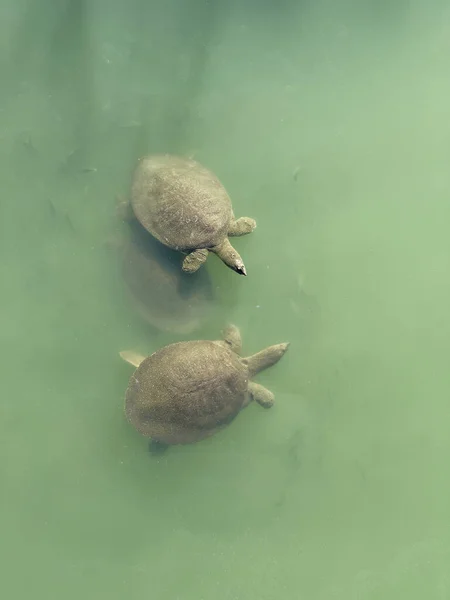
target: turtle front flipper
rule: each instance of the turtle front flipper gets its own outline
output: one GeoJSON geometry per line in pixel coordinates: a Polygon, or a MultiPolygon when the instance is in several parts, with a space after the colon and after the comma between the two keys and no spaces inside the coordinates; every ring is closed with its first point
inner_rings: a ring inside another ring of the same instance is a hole
{"type": "Polygon", "coordinates": [[[228,235],[232,237],[237,237],[249,234],[256,228],[256,222],[254,219],[247,217],[242,217],[232,221],[229,228],[228,235]]]}
{"type": "Polygon", "coordinates": [[[248,392],[251,397],[255,401],[264,408],[269,408],[273,406],[274,400],[274,396],[272,392],[263,386],[259,384],[253,382],[249,382],[248,388],[248,392]]]}
{"type": "Polygon", "coordinates": [[[242,345],[242,341],[240,332],[238,328],[234,325],[228,325],[223,332],[223,337],[226,344],[232,351],[239,355],[241,353],[242,345]]]}
{"type": "Polygon", "coordinates": [[[230,350],[234,353],[238,355],[241,353],[242,345],[241,335],[239,329],[234,325],[228,325],[222,333],[223,339],[218,340],[214,340],[213,343],[218,345],[223,348],[230,350]]]}
{"type": "Polygon", "coordinates": [[[209,253],[207,249],[198,249],[189,253],[185,258],[182,265],[182,270],[188,273],[192,273],[196,272],[207,259],[209,253]]]}

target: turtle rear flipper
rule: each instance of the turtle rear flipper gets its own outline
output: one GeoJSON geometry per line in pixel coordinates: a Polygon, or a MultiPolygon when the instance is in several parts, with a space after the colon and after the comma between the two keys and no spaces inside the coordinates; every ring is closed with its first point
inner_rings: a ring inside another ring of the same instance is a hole
{"type": "Polygon", "coordinates": [[[129,200],[123,197],[119,196],[116,199],[115,214],[118,219],[128,223],[133,223],[136,219],[132,206],[129,200]]]}
{"type": "Polygon", "coordinates": [[[145,356],[130,350],[126,350],[119,353],[122,359],[137,368],[145,359],[145,356]]]}
{"type": "Polygon", "coordinates": [[[155,457],[164,455],[168,449],[170,445],[152,439],[149,442],[148,448],[151,455],[155,457]]]}

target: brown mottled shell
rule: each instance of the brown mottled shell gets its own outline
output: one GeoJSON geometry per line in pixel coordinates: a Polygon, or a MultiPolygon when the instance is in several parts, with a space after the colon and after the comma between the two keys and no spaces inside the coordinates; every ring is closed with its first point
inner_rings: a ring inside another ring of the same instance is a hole
{"type": "Polygon", "coordinates": [[[191,274],[184,273],[180,268],[180,259],[177,253],[165,247],[150,236],[140,225],[136,224],[132,231],[133,235],[127,242],[124,250],[122,268],[123,278],[129,291],[134,305],[141,316],[156,329],[182,334],[188,334],[195,330],[209,314],[213,303],[213,293],[212,284],[207,270],[203,269],[191,274]]]}
{"type": "Polygon", "coordinates": [[[213,247],[221,243],[227,235],[232,218],[232,205],[226,190],[214,174],[194,160],[168,155],[153,155],[141,158],[134,174],[131,193],[131,205],[138,220],[154,237],[167,246],[175,250],[189,252],[196,249],[213,247]]]}
{"type": "Polygon", "coordinates": [[[198,441],[211,435],[231,422],[243,407],[248,387],[248,370],[236,354],[227,348],[210,341],[191,341],[172,344],[159,350],[143,361],[130,378],[125,401],[125,411],[128,419],[140,433],[157,441],[169,444],[184,444],[198,441]]]}

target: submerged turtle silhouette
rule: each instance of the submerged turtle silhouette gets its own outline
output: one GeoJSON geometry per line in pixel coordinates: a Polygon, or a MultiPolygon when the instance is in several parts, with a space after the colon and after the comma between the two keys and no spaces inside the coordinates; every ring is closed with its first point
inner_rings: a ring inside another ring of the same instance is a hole
{"type": "Polygon", "coordinates": [[[241,338],[239,330],[234,326],[229,326],[224,333],[224,339],[219,341],[191,341],[174,343],[164,347],[147,358],[128,350],[121,352],[121,357],[137,368],[130,379],[125,398],[125,411],[127,419],[142,435],[151,438],[154,448],[177,444],[187,444],[197,442],[214,434],[229,425],[244,407],[252,400],[266,408],[272,407],[274,400],[272,392],[251,380],[256,374],[278,362],[287,350],[289,344],[285,343],[271,346],[249,357],[240,358],[241,338]]]}
{"type": "Polygon", "coordinates": [[[136,220],[130,228],[130,235],[123,247],[122,275],[133,304],[140,316],[148,323],[157,329],[179,334],[187,334],[193,332],[210,314],[214,298],[212,282],[206,269],[190,275],[179,269],[176,252],[166,248],[148,234],[136,220]]]}
{"type": "Polygon", "coordinates": [[[230,243],[228,236],[241,236],[252,232],[256,226],[256,221],[247,217],[235,218],[230,199],[224,187],[213,173],[194,160],[166,154],[146,156],[140,159],[133,177],[131,193],[131,207],[135,216],[152,235],[163,244],[186,255],[182,265],[183,270],[190,273],[196,272],[206,260],[209,252],[213,252],[229,267],[241,275],[247,274],[242,258],[230,243]]]}

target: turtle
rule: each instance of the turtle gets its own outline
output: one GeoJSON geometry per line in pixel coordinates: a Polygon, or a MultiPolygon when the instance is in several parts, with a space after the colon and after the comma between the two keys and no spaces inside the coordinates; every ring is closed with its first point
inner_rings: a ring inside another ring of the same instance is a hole
{"type": "Polygon", "coordinates": [[[222,340],[211,341],[205,340],[183,341],[170,344],[145,357],[130,350],[120,352],[121,357],[136,368],[129,381],[125,396],[125,413],[128,420],[140,434],[151,439],[150,450],[165,450],[169,446],[195,443],[213,435],[230,424],[244,407],[253,400],[266,409],[274,404],[274,393],[252,380],[256,374],[278,362],[288,349],[290,343],[282,343],[268,347],[253,355],[245,358],[241,358],[241,337],[239,329],[233,324],[225,329],[222,340]]]}
{"type": "Polygon", "coordinates": [[[144,320],[158,330],[184,335],[192,333],[210,314],[214,298],[212,282],[207,270],[202,270],[192,275],[186,273],[179,269],[176,252],[162,245],[148,234],[137,221],[130,226],[130,235],[123,245],[122,264],[122,274],[128,293],[137,311],[144,320]]]}
{"type": "Polygon", "coordinates": [[[134,215],[151,235],[163,244],[186,255],[182,264],[183,271],[190,273],[197,271],[206,260],[210,252],[215,253],[229,268],[242,275],[248,275],[243,260],[231,244],[228,237],[245,235],[252,232],[256,226],[255,220],[248,217],[235,218],[230,198],[223,185],[213,173],[193,159],[167,154],[158,154],[141,157],[138,162],[132,180],[130,205],[134,215]]]}

